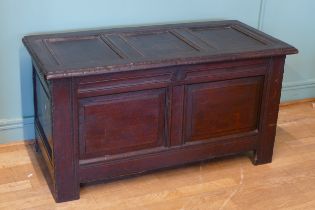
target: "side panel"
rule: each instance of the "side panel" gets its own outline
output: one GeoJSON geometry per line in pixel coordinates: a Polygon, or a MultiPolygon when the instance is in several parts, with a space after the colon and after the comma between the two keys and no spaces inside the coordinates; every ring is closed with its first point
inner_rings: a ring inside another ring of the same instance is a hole
{"type": "Polygon", "coordinates": [[[53,167],[54,163],[53,158],[53,145],[52,134],[51,101],[51,94],[49,86],[47,83],[39,73],[37,67],[33,64],[33,74],[34,96],[34,105],[35,105],[34,109],[35,113],[35,136],[37,149],[39,148],[47,164],[47,167],[52,178],[54,179],[54,171],[53,167]]]}
{"type": "Polygon", "coordinates": [[[43,132],[44,135],[47,142],[46,143],[50,150],[51,150],[53,145],[52,138],[52,129],[51,108],[51,98],[49,91],[45,88],[38,75],[36,73],[35,78],[36,95],[36,99],[38,102],[36,108],[37,117],[36,118],[38,125],[43,132]]]}

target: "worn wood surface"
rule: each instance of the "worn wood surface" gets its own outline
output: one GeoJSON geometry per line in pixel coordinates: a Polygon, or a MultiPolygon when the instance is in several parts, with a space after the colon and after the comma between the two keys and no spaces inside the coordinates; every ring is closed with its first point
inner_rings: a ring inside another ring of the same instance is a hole
{"type": "Polygon", "coordinates": [[[50,193],[45,177],[48,173],[41,156],[35,155],[33,145],[15,144],[0,145],[0,208],[5,210],[26,209],[32,210],[73,209],[101,209],[122,210],[135,209],[158,210],[162,209],[169,210],[192,210],[196,209],[203,210],[242,210],[246,209],[261,210],[274,210],[278,209],[287,210],[315,210],[315,170],[314,166],[315,158],[315,116],[315,101],[284,106],[280,108],[273,162],[267,165],[253,166],[245,156],[239,156],[199,163],[182,168],[174,169],[108,183],[100,183],[96,185],[85,185],[81,187],[81,199],[65,203],[56,204],[50,193]]]}
{"type": "Polygon", "coordinates": [[[23,40],[33,59],[35,88],[34,93],[36,135],[38,146],[46,160],[52,179],[51,188],[57,202],[79,199],[79,184],[103,180],[110,180],[164,168],[168,168],[228,155],[250,151],[254,152],[253,164],[262,164],[271,162],[272,158],[285,57],[289,54],[298,53],[295,48],[237,21],[220,21],[136,28],[129,28],[47,35],[27,36],[23,40]]]}
{"type": "Polygon", "coordinates": [[[211,22],[203,22],[179,24],[124,28],[56,34],[28,36],[24,37],[23,41],[34,61],[47,79],[82,76],[143,69],[160,67],[223,61],[240,59],[276,56],[296,53],[297,49],[285,43],[244,24],[238,21],[213,21],[211,22]]]}

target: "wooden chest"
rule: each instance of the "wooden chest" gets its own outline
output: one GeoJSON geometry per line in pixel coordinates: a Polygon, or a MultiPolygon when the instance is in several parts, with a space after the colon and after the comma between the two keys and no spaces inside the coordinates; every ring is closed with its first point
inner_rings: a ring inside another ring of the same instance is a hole
{"type": "Polygon", "coordinates": [[[33,60],[33,67],[36,135],[37,143],[45,159],[53,181],[52,187],[55,200],[59,202],[78,199],[80,184],[100,180],[112,179],[153,170],[180,165],[247,151],[253,151],[253,163],[258,164],[269,163],[272,159],[285,55],[297,53],[297,49],[287,44],[254,29],[238,21],[209,22],[113,29],[44,35],[26,36],[23,41],[33,60]]]}

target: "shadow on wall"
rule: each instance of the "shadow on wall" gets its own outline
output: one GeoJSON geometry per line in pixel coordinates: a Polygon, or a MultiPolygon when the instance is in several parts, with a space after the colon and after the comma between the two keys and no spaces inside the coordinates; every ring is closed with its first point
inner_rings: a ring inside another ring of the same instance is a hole
{"type": "Polygon", "coordinates": [[[21,124],[21,135],[24,140],[27,140],[34,139],[34,117],[33,94],[32,71],[32,64],[31,59],[26,49],[21,42],[21,45],[19,49],[19,60],[20,78],[21,98],[22,116],[23,116],[21,124]]]}

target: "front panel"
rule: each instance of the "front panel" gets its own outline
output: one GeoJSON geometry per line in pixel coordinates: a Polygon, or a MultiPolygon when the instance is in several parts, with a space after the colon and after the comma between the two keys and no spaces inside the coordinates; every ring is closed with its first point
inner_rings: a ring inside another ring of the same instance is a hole
{"type": "Polygon", "coordinates": [[[166,88],[159,88],[161,89],[146,90],[95,97],[88,98],[80,100],[79,107],[80,116],[79,123],[80,152],[81,158],[88,158],[125,153],[165,146],[167,142],[166,133],[166,88]]]}
{"type": "Polygon", "coordinates": [[[253,77],[214,82],[207,82],[205,83],[186,85],[186,104],[185,111],[184,142],[191,141],[207,140],[216,137],[220,137],[235,134],[240,134],[256,130],[258,126],[260,107],[264,77],[262,75],[253,77]]]}

